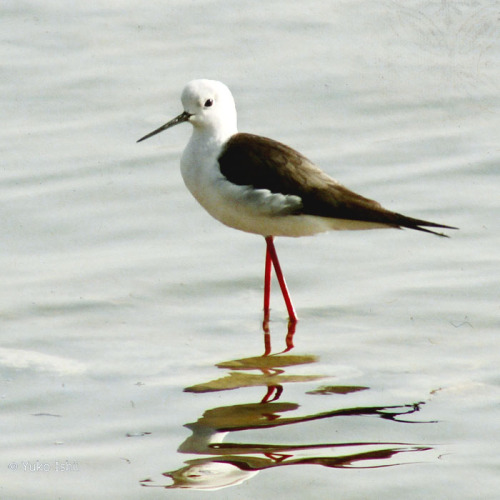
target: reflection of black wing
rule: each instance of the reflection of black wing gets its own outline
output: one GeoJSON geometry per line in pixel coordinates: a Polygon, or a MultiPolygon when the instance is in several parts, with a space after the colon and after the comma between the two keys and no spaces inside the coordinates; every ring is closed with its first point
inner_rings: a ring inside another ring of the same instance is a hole
{"type": "Polygon", "coordinates": [[[391,448],[376,450],[361,452],[350,455],[346,455],[339,457],[324,457],[324,456],[301,459],[291,462],[287,462],[286,465],[293,464],[312,464],[335,468],[379,468],[400,465],[396,462],[393,462],[385,464],[371,465],[369,463],[365,464],[364,462],[374,460],[379,461],[384,460],[388,460],[401,453],[427,451],[433,449],[429,447],[419,446],[413,446],[404,448],[391,448]]]}
{"type": "Polygon", "coordinates": [[[412,218],[384,209],[379,203],[364,197],[346,188],[330,177],[297,151],[283,144],[267,138],[249,134],[239,133],[229,139],[218,159],[221,172],[231,183],[242,186],[251,186],[256,189],[266,189],[274,193],[299,196],[303,205],[295,211],[295,215],[311,215],[339,219],[379,223],[392,227],[404,227],[438,234],[423,227],[432,227],[454,229],[452,227],[412,218]]]}

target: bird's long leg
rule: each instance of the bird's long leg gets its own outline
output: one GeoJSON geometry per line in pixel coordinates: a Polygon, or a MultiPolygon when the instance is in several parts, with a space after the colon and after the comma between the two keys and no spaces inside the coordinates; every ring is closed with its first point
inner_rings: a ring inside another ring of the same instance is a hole
{"type": "Polygon", "coordinates": [[[272,263],[271,256],[268,245],[266,245],[265,269],[264,286],[264,321],[266,324],[269,320],[270,312],[270,297],[271,283],[272,263]]]}
{"type": "Polygon", "coordinates": [[[264,348],[265,346],[264,356],[268,356],[271,352],[271,338],[269,326],[270,314],[270,297],[271,283],[272,265],[271,256],[266,244],[265,270],[264,283],[264,317],[263,321],[264,339],[264,348]]]}
{"type": "MultiPolygon", "coordinates": [[[[275,270],[275,271],[282,293],[287,309],[289,316],[289,321],[293,324],[297,322],[298,318],[295,311],[281,268],[275,247],[274,248],[273,236],[268,236],[265,238],[267,247],[266,258],[266,273],[267,269],[268,254],[275,270]]],[[[266,278],[267,280],[267,273],[266,278]]]]}

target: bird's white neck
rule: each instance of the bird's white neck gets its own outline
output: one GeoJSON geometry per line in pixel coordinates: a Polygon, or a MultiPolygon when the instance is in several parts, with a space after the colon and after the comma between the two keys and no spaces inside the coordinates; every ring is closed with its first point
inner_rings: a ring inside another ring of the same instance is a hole
{"type": "Polygon", "coordinates": [[[220,153],[222,147],[231,136],[237,133],[236,123],[219,123],[212,126],[197,126],[193,123],[193,131],[190,139],[185,149],[181,163],[193,165],[208,164],[212,165],[220,153]]]}
{"type": "Polygon", "coordinates": [[[216,123],[210,124],[206,124],[203,126],[199,126],[195,123],[193,123],[193,131],[190,142],[196,141],[197,143],[209,145],[210,144],[216,145],[220,147],[223,144],[233,135],[237,133],[237,128],[236,121],[228,120],[226,121],[219,121],[216,123]]]}

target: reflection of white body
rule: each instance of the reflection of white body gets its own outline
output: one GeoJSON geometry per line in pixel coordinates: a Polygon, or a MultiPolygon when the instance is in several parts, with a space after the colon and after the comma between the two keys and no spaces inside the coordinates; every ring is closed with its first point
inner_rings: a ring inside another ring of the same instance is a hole
{"type": "MultiPolygon", "coordinates": [[[[256,475],[260,471],[243,470],[230,463],[213,461],[209,460],[195,460],[188,463],[189,465],[178,470],[167,474],[173,479],[174,483],[173,487],[180,488],[186,488],[204,490],[214,490],[226,487],[237,485],[256,475]]],[[[194,432],[181,445],[177,451],[184,453],[205,454],[209,453],[218,455],[219,451],[213,448],[212,445],[221,443],[228,433],[226,432],[220,432],[210,427],[202,425],[193,424],[187,426],[194,432]]]]}
{"type": "Polygon", "coordinates": [[[168,474],[168,476],[172,478],[174,483],[171,487],[176,488],[202,490],[215,490],[227,487],[235,486],[256,475],[260,471],[243,470],[230,463],[212,461],[208,460],[193,464],[168,474]]]}

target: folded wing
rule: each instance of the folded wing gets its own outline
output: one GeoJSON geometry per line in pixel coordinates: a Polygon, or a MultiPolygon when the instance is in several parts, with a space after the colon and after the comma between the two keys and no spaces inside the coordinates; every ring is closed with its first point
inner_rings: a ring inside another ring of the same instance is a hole
{"type": "Polygon", "coordinates": [[[311,215],[339,219],[373,222],[397,228],[404,227],[445,236],[444,234],[427,229],[429,227],[436,228],[457,229],[453,227],[405,216],[385,209],[378,202],[364,197],[346,188],[315,166],[312,162],[295,150],[279,142],[260,136],[243,133],[239,133],[232,136],[226,144],[218,159],[221,172],[231,183],[241,186],[250,186],[256,189],[265,189],[273,193],[297,196],[303,202],[295,208],[293,214],[298,215],[311,215]]]}

